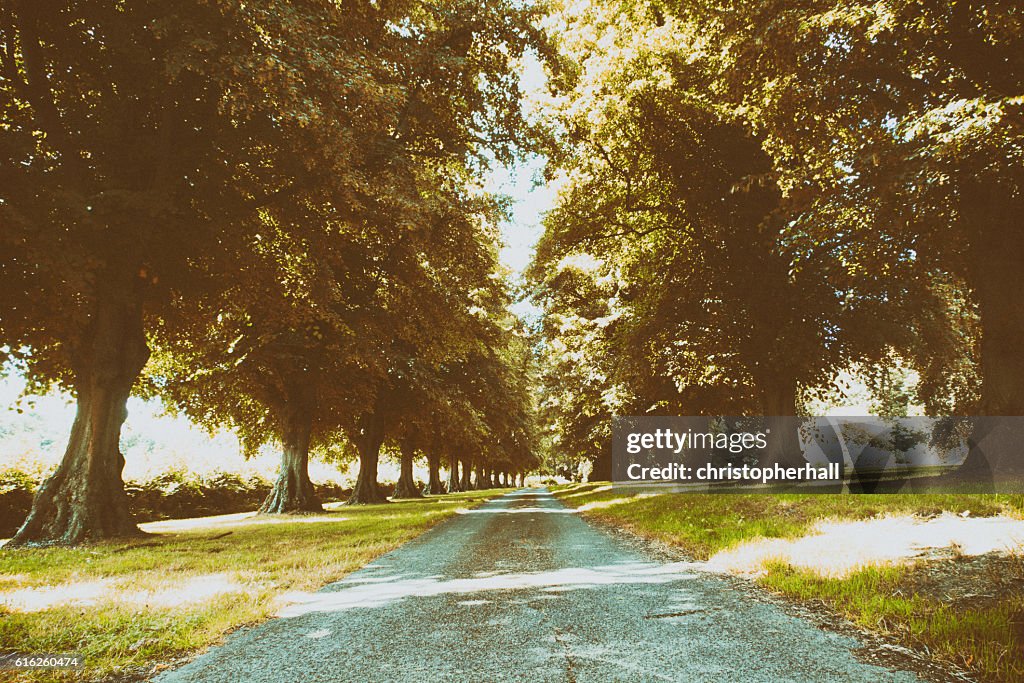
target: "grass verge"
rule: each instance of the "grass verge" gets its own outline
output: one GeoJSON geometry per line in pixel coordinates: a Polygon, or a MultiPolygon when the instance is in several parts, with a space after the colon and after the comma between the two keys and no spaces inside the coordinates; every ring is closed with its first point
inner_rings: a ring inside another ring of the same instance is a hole
{"type": "MultiPolygon", "coordinates": [[[[801,602],[825,605],[864,629],[884,633],[939,660],[953,663],[976,673],[983,681],[1024,681],[1024,563],[1019,556],[966,558],[953,556],[899,566],[867,566],[843,578],[831,578],[781,562],[768,562],[757,581],[762,587],[801,602]]],[[[996,494],[893,494],[871,495],[807,494],[681,494],[635,495],[601,483],[552,487],[558,497],[588,516],[679,548],[697,560],[705,560],[721,551],[758,538],[797,538],[807,534],[816,521],[825,519],[846,520],[868,519],[885,514],[935,515],[945,511],[983,517],[1003,513],[1016,517],[1024,515],[1024,496],[996,494]]]]}
{"type": "Polygon", "coordinates": [[[338,507],[322,514],[302,516],[267,516],[199,525],[190,530],[156,534],[127,542],[96,543],[78,548],[0,550],[0,594],[23,597],[21,609],[0,608],[0,651],[27,653],[73,653],[83,655],[88,665],[81,670],[25,672],[0,671],[0,679],[20,682],[50,680],[97,680],[113,676],[128,678],[150,674],[163,663],[218,642],[227,631],[268,618],[279,606],[279,597],[288,592],[316,590],[404,543],[462,508],[473,507],[505,490],[445,495],[370,506],[338,507]],[[77,595],[79,602],[47,604],[55,595],[64,600],[77,595]]]}

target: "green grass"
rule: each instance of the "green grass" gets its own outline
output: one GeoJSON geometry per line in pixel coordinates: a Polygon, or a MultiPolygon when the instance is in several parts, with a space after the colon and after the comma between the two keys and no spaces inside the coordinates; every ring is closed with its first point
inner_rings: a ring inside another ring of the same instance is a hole
{"type": "Polygon", "coordinates": [[[1024,614],[1024,593],[1008,593],[984,606],[974,605],[962,606],[936,595],[907,592],[906,587],[913,582],[914,567],[867,567],[843,579],[821,577],[810,571],[794,568],[784,563],[766,565],[767,572],[757,582],[766,588],[798,600],[820,600],[862,628],[882,632],[928,652],[937,660],[950,662],[978,673],[986,681],[1024,681],[1024,642],[1021,638],[1021,619],[1024,614]]]}
{"type": "MultiPolygon", "coordinates": [[[[767,563],[757,582],[763,587],[798,601],[824,604],[861,627],[889,635],[938,659],[971,669],[986,681],[1024,681],[1024,562],[1009,563],[1013,576],[1000,578],[990,600],[952,600],[923,565],[869,566],[843,578],[830,578],[780,562],[767,563]]],[[[568,506],[581,507],[587,516],[678,547],[699,561],[756,538],[794,538],[806,535],[815,522],[822,519],[855,520],[886,514],[934,515],[945,511],[983,517],[1003,513],[1017,517],[1024,515],[1024,496],[1000,494],[891,494],[869,495],[816,494],[721,494],[683,493],[643,495],[599,483],[551,487],[568,506]]]]}
{"type": "Polygon", "coordinates": [[[87,668],[69,672],[0,673],[12,681],[67,680],[95,680],[111,675],[129,675],[208,646],[234,628],[266,619],[279,608],[278,596],[291,591],[313,591],[406,542],[461,508],[473,507],[505,490],[490,490],[369,506],[341,507],[317,516],[324,521],[307,521],[310,517],[275,516],[271,525],[256,517],[240,525],[204,527],[178,533],[162,533],[126,542],[99,543],[76,548],[0,550],[0,592],[46,586],[63,586],[65,591],[82,582],[107,581],[111,592],[94,606],[55,606],[39,611],[5,611],[0,607],[0,650],[28,653],[77,653],[85,656],[87,668]],[[148,590],[167,590],[187,580],[221,574],[244,590],[175,606],[138,604],[117,599],[148,590]]]}
{"type": "Polygon", "coordinates": [[[1004,512],[1017,516],[1024,514],[1024,496],[1001,494],[884,494],[862,495],[824,494],[724,494],[693,493],[645,495],[610,487],[606,483],[552,487],[557,497],[573,507],[584,506],[588,516],[623,526],[638,533],[679,547],[697,560],[705,560],[716,553],[755,538],[794,538],[804,535],[815,522],[822,519],[866,519],[885,514],[936,514],[946,511],[957,513],[968,511],[974,516],[987,516],[1004,512]]]}

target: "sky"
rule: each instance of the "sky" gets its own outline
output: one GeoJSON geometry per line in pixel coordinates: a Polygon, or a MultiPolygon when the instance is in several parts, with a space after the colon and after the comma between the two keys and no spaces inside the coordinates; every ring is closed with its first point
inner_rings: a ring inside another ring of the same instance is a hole
{"type": "MultiPolygon", "coordinates": [[[[513,282],[518,284],[524,271],[532,260],[536,244],[543,230],[541,223],[544,214],[553,204],[556,192],[552,186],[536,183],[544,166],[544,158],[533,157],[512,167],[495,169],[488,180],[487,189],[492,192],[508,196],[513,201],[509,219],[501,224],[501,236],[503,244],[500,254],[501,262],[513,272],[513,282]]],[[[511,308],[514,313],[525,320],[531,320],[540,315],[540,310],[529,301],[517,301],[511,308]]]]}
{"type": "MultiPolygon", "coordinates": [[[[542,231],[540,223],[544,214],[554,203],[556,191],[554,186],[543,184],[541,175],[546,160],[540,156],[534,155],[509,167],[498,167],[492,172],[487,189],[492,192],[508,195],[513,201],[511,217],[503,226],[502,232],[505,245],[501,255],[504,264],[520,275],[532,259],[533,249],[542,231]]],[[[541,63],[535,55],[527,53],[520,68],[523,97],[523,107],[527,117],[532,117],[547,85],[547,78],[541,63]]]]}
{"type": "Polygon", "coordinates": [[[489,191],[509,196],[513,202],[511,218],[502,224],[502,237],[504,245],[500,255],[503,264],[519,275],[525,270],[532,258],[534,248],[542,232],[541,222],[543,215],[553,205],[556,190],[551,186],[537,183],[545,161],[542,157],[534,156],[509,168],[503,167],[495,169],[488,181],[489,191]]]}
{"type": "MultiPolygon", "coordinates": [[[[532,259],[535,246],[541,235],[543,214],[553,206],[557,192],[556,185],[542,183],[542,173],[546,160],[540,156],[534,155],[509,167],[501,166],[494,168],[484,184],[487,191],[508,196],[512,202],[510,218],[501,225],[503,247],[500,254],[501,262],[512,270],[516,283],[532,259]]],[[[539,61],[535,57],[527,56],[522,67],[522,87],[524,94],[524,105],[529,113],[530,104],[546,85],[546,77],[539,61]]],[[[540,311],[528,302],[519,302],[512,307],[514,312],[525,318],[536,317],[540,311]]]]}

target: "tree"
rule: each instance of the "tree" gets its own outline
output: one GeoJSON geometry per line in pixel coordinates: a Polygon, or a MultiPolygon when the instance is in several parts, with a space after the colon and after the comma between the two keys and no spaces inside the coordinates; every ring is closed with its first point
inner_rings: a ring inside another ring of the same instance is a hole
{"type": "Polygon", "coordinates": [[[139,2],[128,5],[15,2],[0,10],[3,81],[0,90],[4,160],[0,169],[3,276],[1,333],[4,353],[40,390],[54,383],[74,391],[79,408],[64,460],[36,495],[30,515],[11,546],[32,542],[71,542],[134,533],[120,477],[123,460],[117,443],[126,401],[149,356],[148,335],[170,318],[190,315],[189,300],[249,264],[252,245],[265,226],[260,209],[295,192],[307,181],[317,184],[348,164],[352,118],[375,124],[378,110],[392,95],[354,77],[363,69],[359,56],[342,48],[374,17],[372,7],[346,13],[341,35],[318,29],[323,24],[339,26],[340,7],[306,5],[295,11],[279,3],[222,5],[139,2]],[[350,103],[347,117],[322,116],[326,103],[350,103]],[[310,92],[306,83],[328,83],[324,91],[310,92]]]}
{"type": "Polygon", "coordinates": [[[448,326],[445,315],[454,309],[441,306],[430,310],[431,301],[444,302],[436,288],[445,286],[443,268],[467,257],[472,263],[475,234],[455,229],[447,236],[437,221],[452,217],[461,222],[474,213],[459,210],[467,183],[466,172],[485,168],[490,158],[508,162],[515,151],[532,148],[534,132],[521,112],[519,74],[514,64],[529,50],[545,50],[541,35],[532,25],[536,10],[505,1],[481,5],[457,0],[411,13],[402,28],[407,39],[395,57],[405,96],[390,137],[393,156],[415,170],[404,174],[408,180],[419,179],[415,186],[427,203],[436,202],[421,222],[422,235],[430,235],[431,241],[411,241],[403,246],[418,259],[407,272],[417,287],[388,282],[391,291],[400,294],[390,312],[405,323],[411,335],[396,334],[386,345],[390,370],[377,378],[373,391],[376,397],[346,430],[359,451],[360,471],[350,503],[376,502],[380,499],[376,482],[378,454],[391,426],[383,414],[385,398],[413,363],[435,364],[446,341],[458,338],[457,325],[448,326]],[[409,307],[408,313],[395,314],[399,303],[409,307]]]}
{"type": "Polygon", "coordinates": [[[480,335],[476,313],[492,289],[503,284],[494,278],[497,264],[494,227],[501,209],[490,197],[467,192],[468,178],[466,171],[448,165],[442,174],[431,174],[418,188],[428,207],[417,222],[418,229],[392,256],[395,265],[386,271],[388,299],[377,319],[386,325],[386,333],[379,336],[385,351],[380,357],[383,371],[371,380],[375,396],[344,428],[360,453],[360,472],[351,502],[378,502],[377,465],[380,449],[388,439],[416,439],[424,435],[425,411],[437,409],[443,389],[444,365],[459,362],[469,350],[489,341],[480,335]]]}
{"type": "Polygon", "coordinates": [[[271,440],[282,444],[282,460],[279,477],[260,511],[275,513],[317,511],[321,507],[307,473],[310,449],[326,449],[338,441],[339,415],[351,413],[367,398],[360,379],[372,375],[377,358],[373,342],[378,332],[378,307],[371,247],[363,236],[335,222],[335,218],[307,213],[302,220],[321,226],[320,239],[295,242],[292,227],[269,221],[253,250],[263,258],[230,279],[218,295],[198,305],[208,312],[191,327],[183,323],[163,328],[159,337],[163,351],[151,370],[153,389],[196,422],[212,429],[227,427],[237,432],[250,454],[271,440]]]}
{"type": "MultiPolygon", "coordinates": [[[[722,53],[721,88],[771,140],[769,151],[784,186],[818,194],[818,204],[838,204],[852,195],[834,190],[854,186],[876,206],[872,230],[856,235],[861,252],[875,254],[863,263],[869,272],[888,275],[888,244],[902,244],[914,254],[915,277],[934,283],[935,288],[965,292],[978,320],[977,349],[966,355],[977,357],[977,385],[976,403],[961,403],[958,410],[989,415],[1020,415],[1024,409],[1024,360],[1017,342],[1024,330],[1024,316],[1018,303],[1024,291],[1019,265],[1024,253],[1024,235],[1021,228],[1022,188],[1022,53],[1021,10],[1017,2],[924,3],[900,0],[878,2],[836,1],[813,4],[757,1],[739,6],[722,3],[682,2],[672,8],[688,20],[719,11],[712,42],[731,47],[722,53]]],[[[915,354],[920,364],[934,369],[946,359],[915,354]]],[[[934,332],[934,315],[925,309],[924,322],[909,321],[934,332]]],[[[964,354],[949,355],[952,366],[961,366],[964,354]]],[[[942,349],[923,337],[922,350],[942,349]]],[[[1020,458],[1004,464],[1019,469],[1020,458]]]]}
{"type": "MultiPolygon", "coordinates": [[[[879,356],[887,344],[899,342],[898,307],[889,303],[912,287],[914,282],[866,277],[856,268],[858,257],[844,249],[844,234],[863,229],[868,217],[856,205],[810,210],[802,196],[787,196],[773,168],[768,139],[716,93],[718,63],[700,52],[701,33],[697,23],[665,26],[628,4],[595,4],[560,37],[580,61],[565,67],[554,127],[562,132],[563,148],[555,156],[557,165],[568,172],[568,180],[546,225],[533,276],[554,311],[567,304],[601,327],[596,336],[615,360],[592,361],[586,366],[602,365],[600,396],[616,395],[617,406],[592,398],[584,415],[602,416],[596,406],[642,414],[729,414],[796,415],[799,393],[823,389],[840,368],[879,356]],[[593,262],[604,293],[594,296],[594,283],[563,266],[573,260],[593,262]]],[[[774,428],[768,455],[771,460],[800,461],[795,434],[774,428]]],[[[898,268],[910,255],[897,249],[890,261],[898,268]]],[[[575,355],[590,347],[576,344],[575,355]]]]}
{"type": "MultiPolygon", "coordinates": [[[[423,449],[433,461],[431,490],[439,488],[439,444],[443,444],[449,461],[449,490],[456,491],[487,487],[480,472],[484,467],[502,462],[532,467],[534,412],[530,391],[532,380],[529,351],[523,344],[514,318],[508,312],[510,296],[505,278],[500,276],[494,239],[476,239],[474,248],[453,249],[450,263],[437,258],[432,264],[447,278],[438,282],[433,306],[420,297],[419,309],[431,311],[434,304],[444,309],[430,319],[445,319],[445,327],[435,326],[435,334],[446,329],[450,335],[436,346],[444,352],[432,359],[423,352],[390,355],[395,366],[389,380],[389,399],[380,406],[386,441],[389,437],[399,450],[403,474],[395,494],[416,493],[410,476],[415,452],[423,449]],[[471,471],[476,468],[476,481],[471,481],[471,471]]],[[[450,235],[455,224],[451,219],[445,222],[450,235]]]]}
{"type": "MultiPolygon", "coordinates": [[[[66,457],[55,475],[41,488],[25,526],[11,545],[36,541],[67,542],[133,533],[120,480],[118,437],[126,402],[155,342],[171,358],[177,329],[247,330],[240,343],[247,370],[268,369],[266,385],[237,376],[187,398],[194,413],[211,416],[229,395],[238,400],[209,422],[234,424],[256,436],[284,440],[285,461],[272,509],[315,504],[303,469],[307,443],[315,437],[309,415],[324,398],[323,369],[315,366],[339,340],[321,341],[327,333],[348,334],[330,298],[280,301],[314,291],[298,276],[266,291],[239,291],[230,277],[279,256],[266,272],[296,276],[338,268],[335,240],[322,260],[307,258],[329,231],[364,237],[363,247],[383,249],[370,260],[377,292],[408,294],[377,267],[429,252],[404,235],[435,192],[421,193],[428,166],[480,164],[488,155],[503,161],[530,135],[519,109],[518,73],[511,64],[538,42],[531,8],[508,3],[362,4],[350,6],[269,2],[241,5],[133,3],[131,7],[17,2],[0,10],[4,166],[0,169],[4,299],[0,332],[5,356],[41,388],[55,382],[75,391],[80,407],[66,457]],[[261,305],[290,312],[279,325],[255,313],[261,305]],[[260,247],[267,231],[277,231],[276,247],[290,240],[299,249],[260,247]],[[269,406],[275,417],[265,424],[255,412],[269,406]],[[394,246],[406,251],[389,261],[394,246]]],[[[387,363],[355,364],[359,395],[373,406],[387,363]]],[[[369,448],[376,439],[374,421],[363,414],[357,444],[369,448]]],[[[379,334],[363,348],[386,354],[389,346],[379,334]]],[[[180,358],[215,358],[207,350],[187,348],[180,358]]],[[[345,283],[344,270],[323,277],[345,283]]]]}
{"type": "Polygon", "coordinates": [[[612,415],[621,413],[633,397],[626,384],[616,381],[616,362],[612,350],[614,327],[622,311],[614,295],[618,285],[612,267],[591,257],[578,255],[563,258],[552,265],[547,250],[548,243],[543,237],[527,278],[534,283],[534,297],[542,303],[545,311],[538,332],[538,361],[541,368],[539,414],[543,432],[545,461],[548,468],[569,479],[578,479],[582,474],[579,469],[582,463],[591,462],[590,477],[592,481],[608,480],[613,475],[610,448],[612,415]]]}

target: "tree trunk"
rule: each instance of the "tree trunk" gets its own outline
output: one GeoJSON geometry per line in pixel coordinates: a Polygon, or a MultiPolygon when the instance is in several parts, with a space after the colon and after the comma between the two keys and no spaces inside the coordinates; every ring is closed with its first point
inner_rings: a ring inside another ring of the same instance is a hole
{"type": "Polygon", "coordinates": [[[475,470],[474,489],[477,490],[485,490],[487,487],[485,483],[484,476],[484,468],[482,465],[478,465],[475,470]]]}
{"type": "Polygon", "coordinates": [[[316,401],[315,389],[312,382],[295,383],[293,390],[289,392],[289,404],[285,409],[281,418],[283,451],[279,474],[274,486],[260,508],[259,513],[319,512],[323,509],[309,476],[308,469],[309,448],[316,401]]]}
{"type": "Polygon", "coordinates": [[[453,454],[449,456],[449,474],[448,491],[451,493],[460,492],[463,490],[460,485],[459,468],[459,462],[457,457],[453,454]]]}
{"type": "Polygon", "coordinates": [[[359,456],[359,469],[356,484],[346,504],[375,504],[387,502],[387,498],[381,493],[378,478],[379,453],[384,440],[384,427],[383,420],[375,414],[364,416],[361,421],[360,432],[354,440],[359,456]]]}
{"type": "Polygon", "coordinates": [[[426,493],[433,495],[437,495],[445,493],[445,488],[440,475],[440,458],[435,451],[430,451],[427,455],[428,460],[429,476],[428,485],[426,493]]]}
{"type": "MultiPolygon", "coordinates": [[[[588,482],[609,481],[612,477],[612,467],[611,450],[610,446],[601,446],[593,462],[592,469],[588,477],[588,482]]],[[[573,478],[574,480],[580,475],[576,474],[573,478]]]]}
{"type": "Polygon", "coordinates": [[[397,483],[393,498],[419,498],[423,497],[422,492],[416,486],[413,476],[413,468],[415,453],[415,449],[410,442],[404,441],[401,445],[401,462],[400,477],[397,483]]]}
{"type": "Polygon", "coordinates": [[[773,379],[768,381],[762,389],[762,406],[766,420],[765,424],[767,431],[767,447],[764,460],[759,464],[763,466],[777,463],[786,467],[803,466],[806,462],[800,447],[798,427],[796,417],[796,383],[792,380],[773,379]]]}
{"type": "Polygon", "coordinates": [[[1024,200],[1014,199],[1011,189],[992,183],[966,194],[963,210],[972,220],[971,256],[972,260],[972,282],[978,302],[982,334],[980,349],[980,367],[982,383],[981,413],[990,416],[1024,416],[1024,263],[1024,200]]]}
{"type": "Polygon", "coordinates": [[[527,473],[524,472],[520,473],[520,479],[519,484],[520,488],[524,488],[526,485],[525,481],[526,479],[526,474],[527,473]]]}
{"type": "Polygon", "coordinates": [[[127,416],[126,404],[132,388],[149,356],[143,325],[141,288],[146,283],[137,281],[119,289],[105,289],[98,292],[94,316],[86,330],[80,346],[72,351],[77,409],[66,451],[57,471],[44,482],[36,494],[29,515],[7,548],[31,544],[76,544],[84,541],[141,534],[130,515],[122,477],[125,462],[119,448],[120,430],[127,416]]]}
{"type": "MultiPolygon", "coordinates": [[[[970,278],[977,302],[981,328],[980,360],[981,396],[979,411],[982,416],[1024,416],[1024,303],[1024,200],[1011,188],[992,181],[970,179],[964,185],[960,209],[963,226],[969,237],[970,255],[970,278]]],[[[973,447],[961,469],[964,475],[991,477],[993,472],[1012,473],[1024,472],[1024,458],[1020,457],[1014,420],[977,420],[974,444],[984,444],[984,448],[973,447]]]]}
{"type": "Polygon", "coordinates": [[[460,491],[471,491],[471,463],[467,460],[462,460],[461,463],[462,468],[460,482],[460,491]]]}

